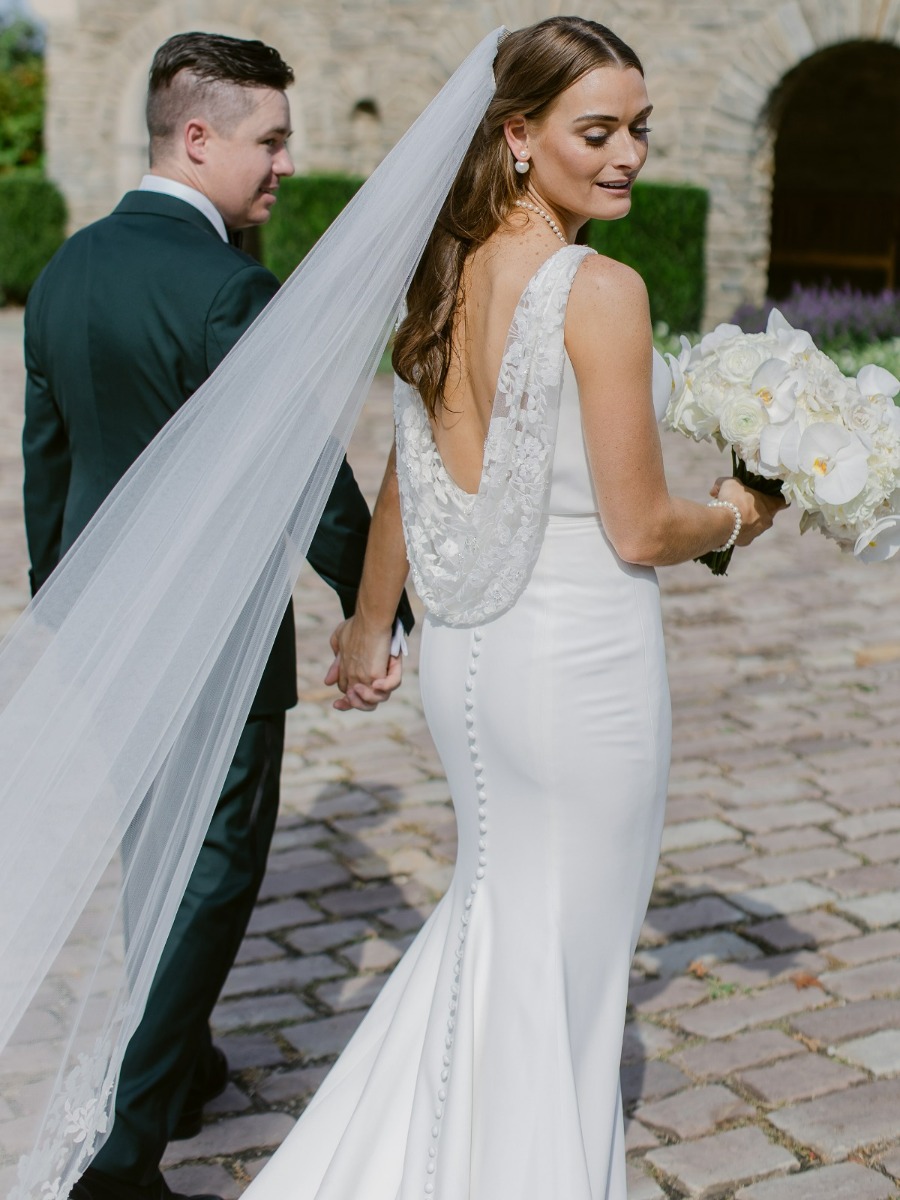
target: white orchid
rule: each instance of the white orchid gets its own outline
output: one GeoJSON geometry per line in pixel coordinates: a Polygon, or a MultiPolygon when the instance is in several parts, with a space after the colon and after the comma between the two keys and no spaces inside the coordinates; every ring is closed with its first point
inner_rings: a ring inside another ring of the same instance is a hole
{"type": "Polygon", "coordinates": [[[720,325],[693,348],[683,339],[678,358],[668,357],[673,381],[666,419],[669,426],[697,440],[714,440],[723,448],[729,445],[751,472],[781,482],[783,495],[800,509],[801,531],[815,527],[866,562],[891,558],[900,547],[900,406],[900,380],[880,366],[865,366],[853,380],[844,376],[832,360],[816,348],[808,332],[794,329],[777,309],[772,311],[765,334],[742,334],[735,325],[720,325]]]}
{"type": "Polygon", "coordinates": [[[767,323],[766,334],[774,340],[779,356],[784,356],[787,361],[797,356],[804,356],[817,351],[814,342],[808,332],[794,329],[777,308],[772,308],[767,323]]]}
{"type": "Polygon", "coordinates": [[[801,436],[797,454],[799,468],[812,479],[815,498],[820,504],[841,505],[853,500],[865,488],[868,477],[868,457],[866,448],[856,435],[836,424],[817,422],[806,429],[801,436]]]}
{"type": "Polygon", "coordinates": [[[857,387],[861,396],[867,400],[872,401],[880,397],[884,397],[891,400],[900,393],[900,381],[892,373],[881,367],[874,365],[866,365],[858,373],[856,379],[857,387]]]}
{"type": "Polygon", "coordinates": [[[864,562],[879,562],[891,559],[900,549],[900,514],[892,513],[879,519],[857,539],[854,548],[854,555],[864,562]]]}
{"type": "Polygon", "coordinates": [[[749,383],[749,390],[767,412],[769,421],[779,423],[788,420],[792,416],[796,406],[796,399],[789,365],[781,360],[770,358],[756,370],[749,383]]]}
{"type": "Polygon", "coordinates": [[[731,340],[736,337],[744,337],[743,331],[737,325],[722,323],[716,327],[713,331],[702,338],[696,352],[699,358],[704,358],[715,352],[722,344],[731,340]]]}
{"type": "Polygon", "coordinates": [[[760,437],[759,459],[760,473],[766,477],[782,477],[786,474],[793,474],[799,470],[798,451],[803,430],[799,422],[792,421],[775,425],[769,425],[762,430],[760,437]]]}

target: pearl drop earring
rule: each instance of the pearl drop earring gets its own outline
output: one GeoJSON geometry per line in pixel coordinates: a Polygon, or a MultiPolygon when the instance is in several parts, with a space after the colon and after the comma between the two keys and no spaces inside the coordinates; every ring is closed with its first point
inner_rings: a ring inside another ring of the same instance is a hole
{"type": "Polygon", "coordinates": [[[530,170],[530,164],[527,159],[527,153],[523,151],[521,154],[521,161],[516,161],[514,165],[515,171],[521,175],[525,175],[530,170]]]}

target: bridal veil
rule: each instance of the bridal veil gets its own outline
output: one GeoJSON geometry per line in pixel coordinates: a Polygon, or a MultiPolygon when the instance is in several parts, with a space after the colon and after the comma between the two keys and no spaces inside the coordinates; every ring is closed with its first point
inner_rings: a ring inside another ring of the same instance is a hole
{"type": "Polygon", "coordinates": [[[0,1187],[15,1200],[63,1200],[99,1145],[110,1124],[117,1074],[127,1042],[140,1017],[153,974],[215,804],[271,644],[405,292],[450,185],[493,92],[492,65],[501,31],[494,32],[473,51],[207,383],[191,398],[130,470],[0,648],[0,825],[4,849],[0,888],[0,1187]]]}

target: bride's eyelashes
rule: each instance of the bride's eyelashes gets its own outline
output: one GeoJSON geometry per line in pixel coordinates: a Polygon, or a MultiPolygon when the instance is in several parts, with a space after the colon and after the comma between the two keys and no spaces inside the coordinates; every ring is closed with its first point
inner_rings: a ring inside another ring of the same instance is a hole
{"type": "MultiPolygon", "coordinates": [[[[602,146],[609,140],[610,134],[598,134],[594,135],[585,135],[585,140],[587,144],[597,147],[602,146]]],[[[632,136],[637,137],[645,137],[653,131],[648,125],[630,129],[632,136]]]]}

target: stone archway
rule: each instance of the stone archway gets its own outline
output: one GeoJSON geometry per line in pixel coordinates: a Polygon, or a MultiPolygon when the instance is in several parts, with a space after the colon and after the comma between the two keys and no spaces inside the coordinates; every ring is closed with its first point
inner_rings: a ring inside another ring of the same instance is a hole
{"type": "Polygon", "coordinates": [[[689,174],[709,181],[710,203],[707,243],[707,281],[706,326],[727,319],[742,301],[762,302],[768,283],[775,147],[775,131],[771,122],[772,98],[778,96],[785,81],[806,61],[845,43],[878,43],[894,47],[900,45],[900,6],[890,3],[864,5],[847,0],[832,0],[827,6],[816,0],[792,0],[743,31],[737,51],[717,65],[718,82],[713,92],[702,137],[698,140],[696,162],[689,174]]]}
{"type": "Polygon", "coordinates": [[[777,298],[783,297],[794,283],[848,283],[872,291],[897,286],[900,233],[900,162],[895,151],[900,144],[900,47],[870,41],[844,44],[813,55],[788,75],[773,100],[772,121],[776,134],[768,292],[777,298]]]}

